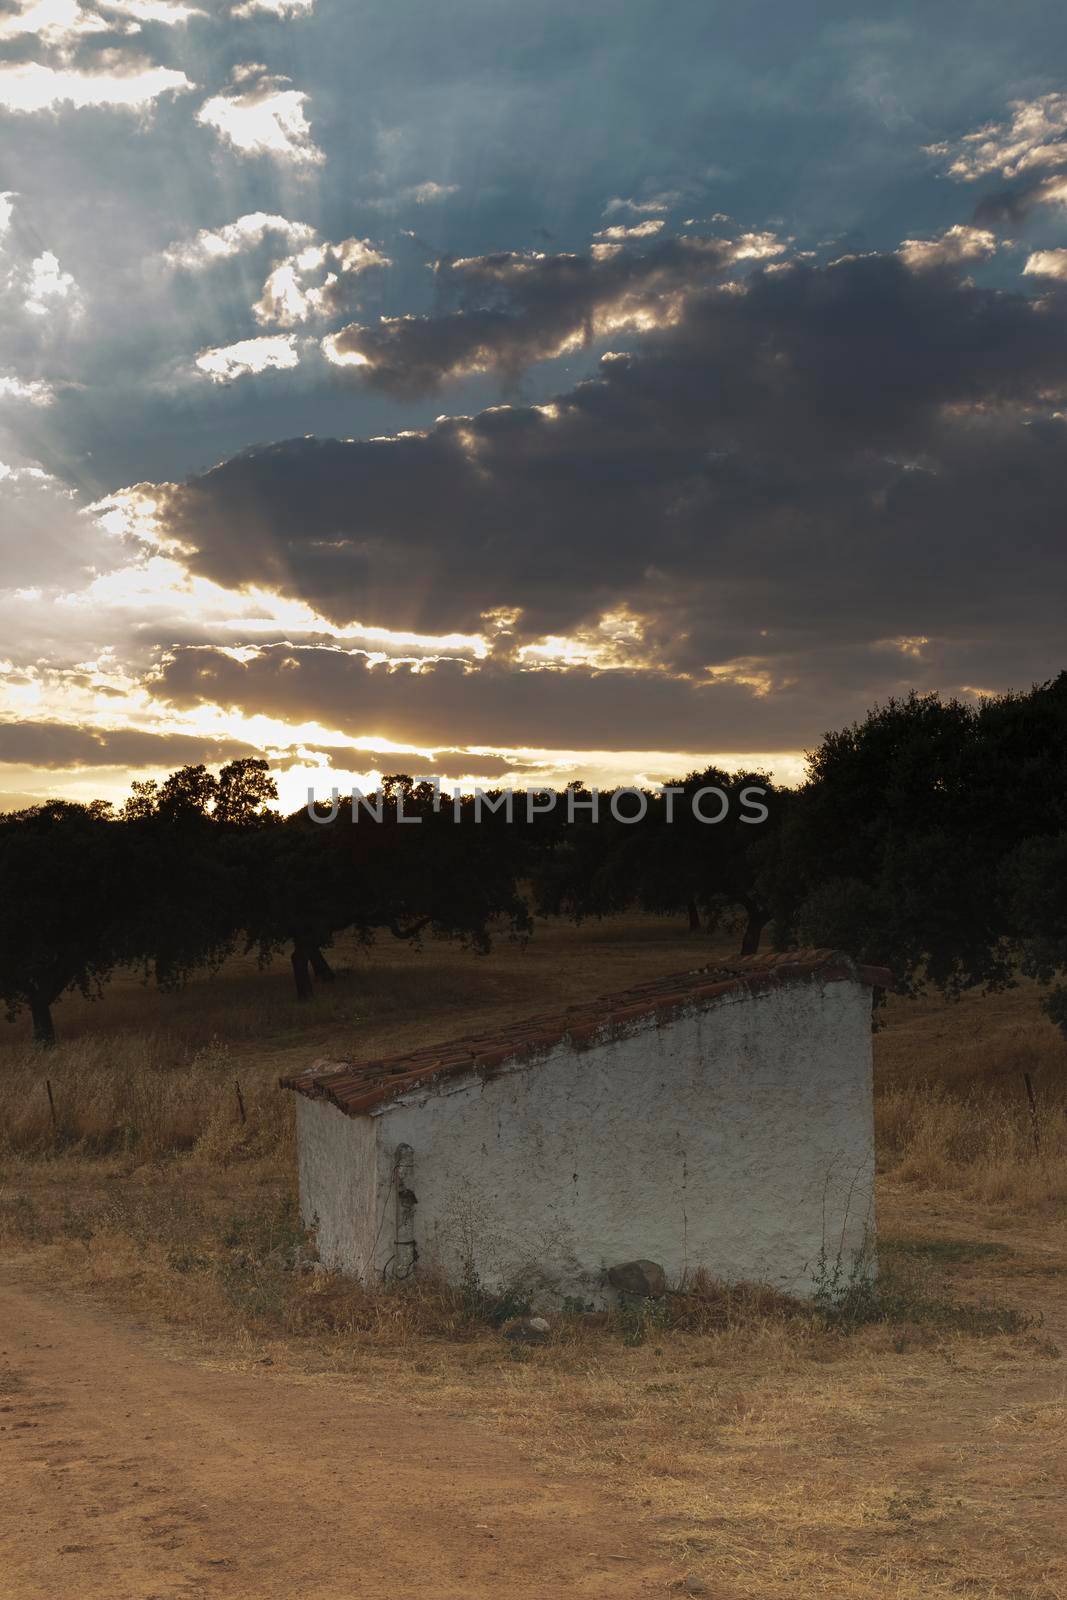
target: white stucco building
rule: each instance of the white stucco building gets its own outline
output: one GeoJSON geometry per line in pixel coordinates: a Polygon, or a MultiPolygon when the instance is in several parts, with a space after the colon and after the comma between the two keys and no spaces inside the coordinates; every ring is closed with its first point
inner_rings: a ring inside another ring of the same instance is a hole
{"type": "Polygon", "coordinates": [[[847,1266],[872,1232],[874,1166],[870,987],[889,984],[889,976],[830,950],[750,958],[672,977],[502,1031],[380,1061],[323,1061],[282,1085],[297,1091],[300,1193],[303,1218],[315,1228],[322,1262],[370,1282],[430,1270],[498,1289],[522,1287],[536,1303],[571,1294],[594,1306],[611,1301],[607,1269],[638,1258],[661,1264],[672,1287],[682,1286],[700,1266],[721,1280],[763,1282],[797,1294],[810,1292],[820,1253],[847,1266]]]}

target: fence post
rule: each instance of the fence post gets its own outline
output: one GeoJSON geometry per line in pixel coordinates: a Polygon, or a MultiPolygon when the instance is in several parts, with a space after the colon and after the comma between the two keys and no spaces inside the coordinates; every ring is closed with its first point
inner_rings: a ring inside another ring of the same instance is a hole
{"type": "Polygon", "coordinates": [[[1029,1103],[1033,1138],[1036,1154],[1040,1159],[1041,1153],[1041,1147],[1037,1106],[1032,1080],[1029,1072],[1024,1072],[1023,1076],[1029,1103]]]}
{"type": "Polygon", "coordinates": [[[240,1121],[242,1124],[246,1124],[246,1111],[239,1080],[235,1079],[235,1085],[236,1097],[240,1121]]]}
{"type": "Polygon", "coordinates": [[[57,1116],[53,1092],[50,1079],[46,1078],[46,1089],[50,1110],[50,1114],[53,1133],[53,1141],[57,1136],[57,1116]]]}

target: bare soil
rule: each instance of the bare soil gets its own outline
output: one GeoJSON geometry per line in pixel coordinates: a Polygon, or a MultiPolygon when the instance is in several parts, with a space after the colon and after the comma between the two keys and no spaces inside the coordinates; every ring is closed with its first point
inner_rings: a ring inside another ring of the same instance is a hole
{"type": "Polygon", "coordinates": [[[210,1369],[150,1333],[67,1294],[61,1298],[8,1279],[0,1284],[0,1594],[20,1600],[168,1600],[202,1596],[217,1600],[333,1600],[417,1596],[445,1600],[505,1594],[511,1597],[582,1596],[624,1599],[662,1589],[664,1572],[631,1520],[584,1481],[537,1473],[516,1449],[459,1416],[373,1405],[333,1386],[261,1365],[254,1371],[210,1369]]]}

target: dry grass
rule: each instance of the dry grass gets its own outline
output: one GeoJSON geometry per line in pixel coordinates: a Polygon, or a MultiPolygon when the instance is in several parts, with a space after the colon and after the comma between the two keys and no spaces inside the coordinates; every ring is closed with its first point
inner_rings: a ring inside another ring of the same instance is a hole
{"type": "Polygon", "coordinates": [[[273,1360],[301,1380],[471,1415],[515,1438],[546,1463],[585,1475],[630,1504],[651,1538],[722,1600],[815,1596],[836,1600],[918,1600],[940,1595],[996,1600],[1056,1600],[1067,1591],[1067,1550],[1054,1507],[1063,1492],[1064,1379],[1057,1346],[1065,1341],[1067,1053],[1029,985],[987,1000],[892,1002],[876,1043],[881,1235],[886,1292],[872,1319],[842,1326],[762,1292],[708,1286],[640,1319],[560,1318],[545,1348],[506,1345],[493,1323],[502,1309],[433,1283],[373,1294],[312,1270],[294,1210],[289,1097],[273,1089],[278,1072],[330,1049],[398,1049],[623,986],[639,977],[696,965],[719,948],[670,924],[634,919],[539,932],[526,954],[505,945],[485,959],[444,947],[339,951],[339,982],[309,1009],[295,1005],[283,969],[262,973],[246,962],[171,997],[120,983],[99,1008],[66,1001],[58,1017],[67,1042],[44,1057],[12,1029],[0,1059],[0,1239],[28,1272],[94,1290],[120,1305],[182,1327],[214,1361],[273,1360]],[[1040,1150],[1037,1154],[1023,1072],[1036,1088],[1040,1150]],[[42,1080],[48,1073],[58,1112],[54,1131],[42,1080]],[[234,1079],[240,1078],[248,1121],[238,1118],[234,1079]]]}
{"type": "Polygon", "coordinates": [[[1067,1197],[1067,1047],[1057,1029],[1041,1014],[1036,986],[1022,982],[1017,988],[995,996],[969,995],[952,1006],[932,996],[921,1001],[891,1000],[885,1030],[876,1036],[876,1127],[880,1170],[894,1182],[995,1208],[1002,1217],[1062,1214],[1067,1197]],[[1025,1078],[1029,1077],[1036,1105],[1031,1107],[1025,1078]]]}
{"type": "MultiPolygon", "coordinates": [[[[165,993],[143,983],[136,972],[119,973],[97,1003],[69,994],[55,1008],[56,1027],[62,1041],[145,1035],[172,1037],[181,1049],[208,1048],[219,1042],[262,1061],[266,1049],[271,1062],[305,1058],[309,1049],[369,1047],[395,1037],[399,1049],[422,1038],[444,1039],[484,1020],[490,1025],[558,1002],[562,1005],[737,952],[736,943],[690,934],[681,920],[634,916],[587,922],[581,926],[541,923],[529,944],[499,936],[489,954],[430,939],[420,946],[385,938],[368,946],[344,936],[328,954],[337,982],[319,987],[312,1006],[296,1001],[289,964],[283,957],[262,969],[252,956],[234,956],[219,972],[200,975],[182,989],[165,993]]],[[[30,1044],[30,1021],[24,1013],[14,1024],[0,1027],[0,1057],[30,1044]]]]}
{"type": "Polygon", "coordinates": [[[238,1156],[284,1154],[291,1138],[291,1105],[262,1074],[244,1072],[235,1054],[217,1041],[207,1048],[189,1049],[173,1037],[131,1034],[114,1038],[85,1038],[44,1053],[31,1046],[9,1052],[0,1075],[0,1148],[11,1154],[44,1157],[76,1153],[88,1158],[112,1154],[136,1155],[140,1160],[155,1160],[194,1151],[200,1160],[225,1161],[238,1156]]]}
{"type": "Polygon", "coordinates": [[[1026,1101],[976,1087],[957,1095],[942,1086],[934,1084],[886,1089],[877,1101],[877,1125],[881,1159],[885,1171],[898,1181],[923,1189],[951,1193],[983,1205],[1003,1207],[1018,1215],[1056,1210],[1067,1200],[1067,1115],[1061,1105],[1042,1103],[1033,1117],[1026,1101]]]}

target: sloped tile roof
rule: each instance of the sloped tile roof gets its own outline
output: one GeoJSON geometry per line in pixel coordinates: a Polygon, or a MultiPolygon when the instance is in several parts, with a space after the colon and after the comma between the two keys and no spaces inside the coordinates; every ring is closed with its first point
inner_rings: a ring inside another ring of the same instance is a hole
{"type": "Polygon", "coordinates": [[[659,1023],[678,1011],[712,1006],[728,995],[759,993],[797,982],[854,980],[873,987],[893,987],[888,969],[857,964],[844,954],[830,949],[806,949],[745,958],[657,979],[611,995],[574,1005],[562,1012],[536,1016],[491,1033],[475,1035],[385,1058],[320,1060],[300,1074],[279,1079],[281,1087],[330,1102],[348,1115],[364,1114],[448,1076],[476,1074],[489,1078],[507,1065],[534,1061],[562,1042],[581,1050],[624,1033],[652,1019],[659,1023]]]}

